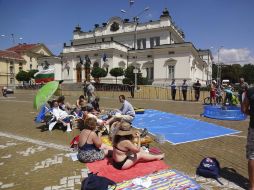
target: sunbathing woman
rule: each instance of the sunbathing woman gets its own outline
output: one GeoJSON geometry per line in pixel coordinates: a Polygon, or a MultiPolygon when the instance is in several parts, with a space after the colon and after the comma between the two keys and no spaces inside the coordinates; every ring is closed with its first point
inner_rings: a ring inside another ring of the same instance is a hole
{"type": "Polygon", "coordinates": [[[87,101],[85,97],[83,96],[85,95],[81,95],[76,102],[76,106],[78,109],[82,109],[80,108],[83,107],[87,104],[87,101]]]}
{"type": "Polygon", "coordinates": [[[105,158],[110,152],[111,151],[112,153],[112,147],[110,147],[104,144],[103,145],[100,136],[101,138],[101,132],[98,133],[98,136],[95,132],[96,128],[96,124],[97,122],[95,118],[92,117],[85,120],[85,129],[83,129],[79,137],[79,145],[78,143],[79,149],[78,154],[77,156],[80,162],[93,162],[97,160],[101,160],[105,158]]]}
{"type": "Polygon", "coordinates": [[[123,121],[120,125],[118,130],[114,138],[113,145],[113,166],[117,169],[121,170],[122,169],[127,169],[131,167],[136,164],[136,163],[141,161],[145,162],[150,161],[163,159],[164,158],[164,154],[157,155],[153,155],[146,152],[140,148],[141,143],[140,138],[140,134],[137,130],[136,133],[131,127],[129,123],[123,121]],[[132,141],[134,137],[138,137],[138,141],[137,145],[133,145],[132,141]]]}

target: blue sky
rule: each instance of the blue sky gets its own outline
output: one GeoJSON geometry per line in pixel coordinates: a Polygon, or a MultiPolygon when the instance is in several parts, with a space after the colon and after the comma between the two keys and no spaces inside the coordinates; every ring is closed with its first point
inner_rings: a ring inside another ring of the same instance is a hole
{"type": "Polygon", "coordinates": [[[169,10],[170,14],[177,26],[183,29],[186,37],[185,40],[194,44],[197,49],[209,49],[213,52],[214,60],[217,61],[217,54],[219,47],[224,46],[220,51],[220,60],[226,63],[254,63],[254,0],[135,0],[130,9],[129,0],[0,0],[0,50],[8,48],[13,45],[11,34],[14,34],[15,43],[44,43],[56,56],[62,51],[63,43],[65,42],[69,43],[72,38],[72,34],[74,27],[78,24],[81,26],[83,31],[93,30],[95,24],[101,24],[108,21],[113,16],[119,16],[123,18],[129,18],[136,15],[146,7],[150,7],[149,11],[142,15],[141,21],[158,20],[162,11],[166,6],[169,10]],[[127,13],[121,13],[120,9],[125,9],[127,13]]]}

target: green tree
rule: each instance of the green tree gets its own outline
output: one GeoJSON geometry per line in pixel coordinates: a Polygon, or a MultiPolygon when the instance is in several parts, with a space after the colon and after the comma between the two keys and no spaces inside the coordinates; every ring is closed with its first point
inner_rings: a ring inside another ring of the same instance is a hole
{"type": "Polygon", "coordinates": [[[111,69],[109,73],[111,74],[109,75],[116,77],[116,85],[117,83],[117,77],[125,75],[124,74],[124,70],[122,68],[118,67],[116,68],[111,69]]]}
{"type": "Polygon", "coordinates": [[[243,66],[242,69],[242,74],[241,76],[245,78],[245,81],[249,84],[253,84],[254,82],[254,65],[252,64],[247,64],[243,66]]]}
{"type": "Polygon", "coordinates": [[[29,79],[30,81],[33,77],[34,80],[34,74],[38,72],[38,70],[33,69],[28,71],[28,75],[30,79],[29,79]]]}
{"type": "MultiPolygon", "coordinates": [[[[123,79],[123,83],[125,84],[129,84],[133,83],[134,85],[135,79],[135,73],[134,75],[133,71],[135,68],[134,66],[131,66],[127,67],[124,73],[125,78],[123,79]]],[[[138,73],[137,74],[137,83],[141,85],[143,84],[147,84],[148,82],[147,78],[142,77],[142,73],[140,72],[138,73]]]]}
{"type": "Polygon", "coordinates": [[[94,81],[98,81],[99,82],[101,77],[106,77],[107,75],[107,70],[106,72],[103,68],[97,67],[93,68],[93,69],[91,73],[92,77],[93,77],[96,79],[99,79],[94,81]]]}
{"type": "Polygon", "coordinates": [[[21,81],[25,82],[24,81],[28,82],[30,79],[28,72],[21,70],[22,71],[18,71],[20,72],[16,74],[16,79],[21,82],[21,81]]]}
{"type": "Polygon", "coordinates": [[[217,70],[218,68],[216,64],[212,64],[212,79],[215,79],[216,81],[217,77],[217,70]]]}

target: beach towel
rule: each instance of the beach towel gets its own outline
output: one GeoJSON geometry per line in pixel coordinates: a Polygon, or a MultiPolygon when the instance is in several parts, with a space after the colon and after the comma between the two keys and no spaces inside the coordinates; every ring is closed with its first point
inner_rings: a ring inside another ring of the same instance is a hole
{"type": "Polygon", "coordinates": [[[197,184],[194,180],[187,176],[176,170],[171,170],[167,169],[159,172],[144,176],[140,178],[141,182],[143,180],[149,179],[151,180],[151,184],[150,186],[146,188],[143,186],[139,185],[135,185],[133,180],[130,180],[120,183],[117,184],[116,190],[167,190],[198,190],[201,188],[199,184],[197,184]]]}
{"type": "Polygon", "coordinates": [[[118,170],[114,168],[108,159],[103,159],[105,160],[98,161],[91,163],[86,163],[86,164],[88,168],[91,172],[96,173],[98,172],[98,176],[103,176],[108,178],[118,183],[127,180],[146,175],[162,170],[167,169],[170,167],[161,160],[142,163],[141,162],[130,168],[125,170],[118,170]]]}

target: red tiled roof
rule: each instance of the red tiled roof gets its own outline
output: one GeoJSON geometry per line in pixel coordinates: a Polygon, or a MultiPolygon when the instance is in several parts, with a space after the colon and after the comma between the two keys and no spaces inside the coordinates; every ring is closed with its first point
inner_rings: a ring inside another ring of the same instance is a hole
{"type": "Polygon", "coordinates": [[[14,51],[6,51],[8,50],[1,51],[0,49],[0,58],[7,59],[12,59],[21,61],[25,61],[22,57],[21,55],[14,51]]]}
{"type": "Polygon", "coordinates": [[[19,45],[12,47],[6,50],[9,51],[14,51],[18,53],[21,53],[32,49],[38,46],[40,44],[19,44],[19,45]]]}

